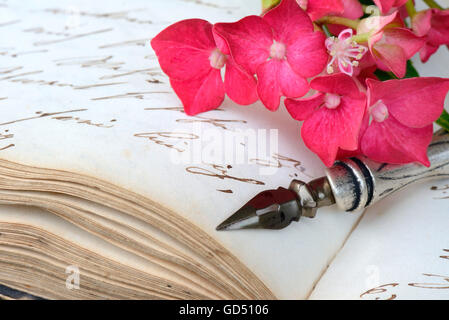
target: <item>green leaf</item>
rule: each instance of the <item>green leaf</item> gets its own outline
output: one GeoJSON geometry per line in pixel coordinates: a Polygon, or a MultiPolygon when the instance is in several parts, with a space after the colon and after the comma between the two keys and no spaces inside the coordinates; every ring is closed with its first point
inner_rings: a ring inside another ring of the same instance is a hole
{"type": "Polygon", "coordinates": [[[393,79],[397,79],[397,78],[392,72],[388,72],[378,69],[373,73],[377,76],[380,81],[384,81],[393,79]]]}
{"type": "Polygon", "coordinates": [[[280,3],[280,0],[262,0],[262,8],[264,12],[272,8],[280,3]]]}
{"type": "Polygon", "coordinates": [[[373,1],[371,0],[359,0],[359,2],[363,5],[367,5],[367,6],[371,5],[375,5],[373,1]]]}
{"type": "Polygon", "coordinates": [[[445,110],[444,109],[441,115],[435,122],[447,131],[449,131],[449,113],[445,110]]]}
{"type": "MultiPolygon", "coordinates": [[[[379,69],[378,69],[374,72],[377,77],[378,77],[380,81],[384,81],[394,79],[399,79],[391,72],[384,71],[379,69]]],[[[419,77],[419,74],[416,69],[415,69],[411,60],[408,60],[407,63],[406,70],[406,74],[403,78],[408,78],[419,77]]]]}
{"type": "Polygon", "coordinates": [[[407,62],[407,66],[405,78],[408,78],[419,77],[419,74],[416,69],[415,69],[411,60],[408,60],[407,62]]]}

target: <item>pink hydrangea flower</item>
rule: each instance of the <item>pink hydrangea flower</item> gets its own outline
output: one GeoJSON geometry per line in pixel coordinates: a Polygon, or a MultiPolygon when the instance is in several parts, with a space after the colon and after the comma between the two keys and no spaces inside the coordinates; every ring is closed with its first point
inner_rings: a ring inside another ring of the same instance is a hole
{"type": "Polygon", "coordinates": [[[344,1],[343,2],[343,12],[338,15],[351,19],[357,19],[364,15],[362,4],[357,0],[346,0],[344,1]]]}
{"type": "Polygon", "coordinates": [[[324,44],[325,38],[323,32],[315,32],[312,22],[305,12],[299,7],[295,0],[282,0],[280,5],[269,11],[263,17],[255,16],[248,16],[234,23],[217,23],[213,30],[225,40],[236,63],[251,75],[256,74],[258,79],[257,90],[259,98],[268,109],[273,111],[277,109],[282,95],[289,97],[301,97],[310,89],[306,78],[317,75],[323,70],[328,58],[324,44]]]}
{"type": "Polygon", "coordinates": [[[361,149],[361,140],[369,125],[370,117],[369,113],[368,113],[366,108],[365,107],[365,112],[363,117],[362,120],[358,137],[358,148],[355,150],[345,150],[340,148],[337,153],[336,160],[342,160],[348,158],[360,156],[363,156],[363,153],[361,149]]]}
{"type": "Polygon", "coordinates": [[[343,0],[297,0],[297,2],[302,9],[305,10],[312,20],[314,21],[324,16],[329,15],[334,15],[343,13],[344,9],[343,0]]]}
{"type": "Polygon", "coordinates": [[[374,2],[379,8],[383,14],[385,14],[389,13],[392,8],[396,8],[400,7],[405,4],[408,0],[374,0],[374,2]]]}
{"type": "MultiPolygon", "coordinates": [[[[363,15],[363,11],[362,6],[358,0],[295,0],[298,4],[309,16],[313,21],[317,20],[327,15],[335,15],[342,16],[353,19],[359,18],[363,15]]],[[[272,5],[268,8],[264,8],[263,14],[268,10],[275,6],[272,5]]]]}
{"type": "Polygon", "coordinates": [[[178,22],[161,31],[150,43],[156,53],[162,70],[169,76],[171,85],[183,104],[186,114],[191,115],[217,108],[222,102],[226,93],[236,103],[244,105],[254,103],[257,99],[255,78],[239,68],[229,56],[224,53],[227,49],[224,43],[220,42],[220,49],[216,44],[212,31],[212,26],[209,22],[199,19],[191,19],[178,22]],[[221,70],[226,64],[226,71],[224,84],[221,75],[221,70]]]}
{"type": "MultiPolygon", "coordinates": [[[[341,13],[335,14],[335,15],[343,17],[354,20],[359,18],[363,16],[364,12],[363,13],[363,8],[361,4],[358,0],[346,0],[344,1],[343,2],[343,10],[341,13]]],[[[346,26],[335,24],[327,24],[327,26],[330,32],[335,35],[340,34],[340,31],[341,32],[347,28],[346,26]]]]}
{"type": "Polygon", "coordinates": [[[406,73],[406,63],[414,54],[420,50],[425,43],[424,39],[415,35],[408,29],[404,27],[403,23],[397,16],[398,12],[396,10],[393,14],[386,16],[373,16],[362,20],[357,29],[357,34],[369,33],[368,44],[371,53],[378,67],[383,70],[387,71],[391,71],[399,78],[403,78],[406,73]]]}
{"type": "Polygon", "coordinates": [[[449,45],[449,10],[431,9],[419,12],[412,18],[412,28],[416,35],[425,37],[426,43],[420,51],[420,57],[423,62],[426,62],[438,49],[440,45],[449,45]]]}
{"type": "Polygon", "coordinates": [[[336,66],[342,72],[350,76],[353,76],[354,67],[358,67],[360,61],[368,50],[368,48],[353,41],[350,40],[353,35],[353,29],[345,29],[339,34],[338,38],[332,37],[327,38],[325,42],[326,47],[331,57],[332,57],[330,61],[327,66],[327,72],[330,74],[334,72],[336,66]]]}
{"type": "Polygon", "coordinates": [[[449,89],[449,79],[435,78],[426,78],[422,77],[381,82],[367,78],[368,94],[368,110],[372,121],[361,139],[361,147],[363,154],[375,161],[399,164],[414,162],[419,162],[427,166],[431,165],[427,156],[427,148],[432,138],[433,130],[433,122],[439,117],[443,110],[445,97],[449,89]]]}
{"type": "Polygon", "coordinates": [[[319,156],[325,165],[329,166],[333,165],[339,149],[349,150],[350,151],[357,150],[359,145],[358,138],[360,128],[366,107],[366,99],[365,94],[361,93],[353,79],[345,74],[340,73],[338,74],[318,77],[312,80],[310,84],[311,88],[319,92],[310,97],[299,100],[290,99],[286,99],[285,104],[288,111],[293,118],[300,121],[304,120],[301,130],[301,135],[307,147],[319,156]]]}

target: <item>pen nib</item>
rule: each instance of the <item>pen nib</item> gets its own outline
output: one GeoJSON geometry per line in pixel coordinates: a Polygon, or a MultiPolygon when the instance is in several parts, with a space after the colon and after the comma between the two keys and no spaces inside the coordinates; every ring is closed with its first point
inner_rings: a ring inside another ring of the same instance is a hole
{"type": "Polygon", "coordinates": [[[218,231],[226,230],[249,229],[253,228],[274,229],[281,229],[289,225],[293,221],[298,221],[301,215],[301,207],[294,192],[281,187],[275,190],[267,190],[258,194],[240,209],[227,219],[220,224],[216,229],[218,231]]]}

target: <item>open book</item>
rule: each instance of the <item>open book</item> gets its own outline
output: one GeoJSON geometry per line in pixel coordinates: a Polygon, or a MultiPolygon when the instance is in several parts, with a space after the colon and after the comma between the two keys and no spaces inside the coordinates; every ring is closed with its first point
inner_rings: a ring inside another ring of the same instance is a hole
{"type": "MultiPolygon", "coordinates": [[[[449,223],[449,180],[432,181],[406,189],[364,212],[348,214],[333,207],[320,210],[315,219],[304,218],[281,231],[255,230],[216,233],[215,227],[257,193],[268,188],[287,187],[291,179],[309,180],[324,175],[324,165],[301,143],[299,123],[289,117],[283,106],[273,114],[258,103],[247,107],[237,106],[228,100],[219,109],[192,117],[186,116],[179,101],[171,89],[149,44],[149,39],[173,22],[190,17],[204,18],[212,22],[231,21],[260,11],[259,0],[204,0],[129,1],[124,9],[121,1],[76,1],[76,5],[68,6],[50,0],[35,2],[0,1],[0,183],[0,284],[42,298],[222,299],[391,298],[449,297],[449,245],[447,234],[449,223]]],[[[424,76],[449,76],[448,70],[439,66],[449,64],[447,49],[442,49],[428,65],[415,64],[424,76]]]]}

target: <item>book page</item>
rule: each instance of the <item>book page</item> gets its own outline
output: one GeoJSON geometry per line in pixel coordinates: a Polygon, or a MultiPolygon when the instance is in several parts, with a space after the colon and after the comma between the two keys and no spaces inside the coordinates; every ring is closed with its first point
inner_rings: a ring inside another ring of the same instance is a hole
{"type": "Polygon", "coordinates": [[[343,248],[322,278],[311,295],[311,299],[364,299],[368,300],[407,299],[449,299],[449,247],[448,243],[449,209],[449,179],[442,181],[431,181],[410,187],[399,194],[382,202],[367,210],[363,218],[343,248]]]}
{"type": "Polygon", "coordinates": [[[0,205],[1,253],[0,275],[2,283],[13,282],[15,287],[23,286],[29,290],[49,291],[54,290],[59,294],[46,292],[43,297],[61,297],[75,299],[109,299],[114,298],[114,294],[118,294],[115,299],[143,299],[166,298],[189,299],[192,295],[203,300],[211,296],[216,299],[224,298],[219,296],[213,296],[213,291],[208,290],[187,278],[172,272],[129,251],[112,244],[80,228],[48,211],[30,207],[0,205]],[[65,286],[68,270],[75,270],[79,273],[78,288],[71,290],[65,286]],[[111,292],[101,294],[105,284],[109,284],[111,292]],[[51,274],[45,276],[45,281],[41,277],[47,266],[51,274]],[[28,264],[31,259],[33,273],[27,272],[30,268],[28,264]],[[25,274],[30,281],[29,284],[21,277],[25,274]],[[94,278],[94,284],[88,285],[94,278]],[[132,288],[128,293],[126,287],[132,288]]]}
{"type": "MultiPolygon", "coordinates": [[[[310,297],[313,299],[449,299],[449,244],[448,239],[449,217],[449,178],[423,182],[406,188],[366,210],[359,224],[320,281],[310,297]]],[[[429,76],[449,77],[449,69],[441,67],[449,65],[449,53],[446,47],[441,47],[437,53],[424,65],[415,57],[413,63],[421,76],[429,76]]],[[[449,104],[449,96],[447,95],[445,105],[447,111],[449,104]]]]}
{"type": "Polygon", "coordinates": [[[219,109],[192,117],[185,116],[180,102],[170,87],[168,79],[161,71],[149,40],[168,25],[182,19],[203,18],[213,22],[235,21],[246,15],[260,13],[260,1],[220,0],[191,1],[187,0],[147,1],[140,0],[128,1],[126,8],[121,1],[96,2],[86,1],[65,2],[47,0],[43,1],[0,1],[0,29],[3,35],[0,41],[0,158],[32,166],[64,170],[96,177],[145,196],[187,218],[221,243],[245,264],[280,298],[306,298],[358,220],[361,214],[347,214],[334,208],[322,209],[315,219],[304,218],[281,231],[260,231],[215,232],[215,227],[259,192],[268,188],[287,187],[291,179],[309,180],[324,175],[324,168],[319,159],[305,147],[301,140],[299,123],[290,117],[283,106],[276,112],[270,112],[259,103],[249,106],[238,106],[227,99],[219,109]]]}

